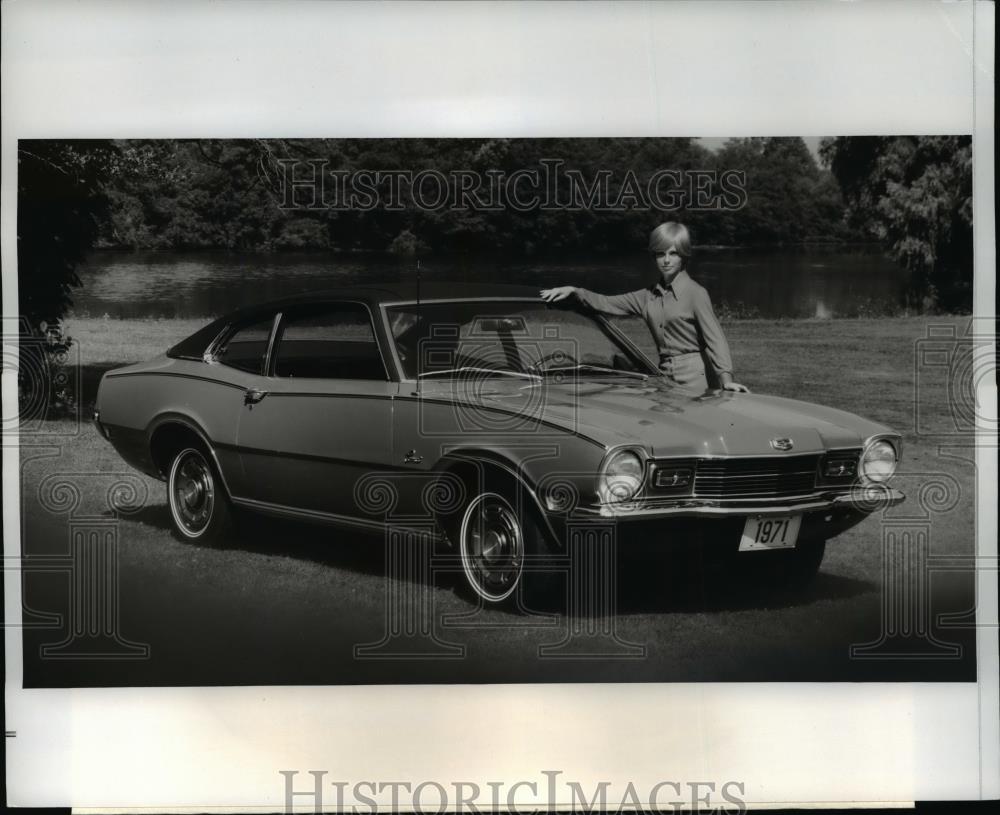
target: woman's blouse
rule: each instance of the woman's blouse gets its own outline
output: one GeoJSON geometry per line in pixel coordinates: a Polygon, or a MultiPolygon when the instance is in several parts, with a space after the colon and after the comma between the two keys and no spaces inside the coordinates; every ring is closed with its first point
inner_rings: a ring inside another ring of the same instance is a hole
{"type": "Polygon", "coordinates": [[[717,377],[723,382],[731,378],[733,369],[729,347],[722,329],[715,315],[707,291],[690,277],[686,271],[680,271],[668,287],[658,283],[653,287],[612,296],[601,295],[582,288],[576,288],[577,297],[587,306],[602,313],[620,316],[636,315],[645,319],[652,333],[662,365],[665,359],[683,354],[698,353],[704,348],[717,377]]]}

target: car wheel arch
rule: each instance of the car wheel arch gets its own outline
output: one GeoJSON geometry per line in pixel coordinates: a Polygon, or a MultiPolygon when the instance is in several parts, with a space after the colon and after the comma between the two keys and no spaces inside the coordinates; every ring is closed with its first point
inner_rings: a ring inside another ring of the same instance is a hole
{"type": "MultiPolygon", "coordinates": [[[[443,477],[457,476],[467,488],[466,500],[472,499],[478,480],[478,470],[482,469],[488,474],[500,475],[502,481],[509,490],[520,490],[522,503],[529,511],[533,511],[544,535],[558,547],[562,548],[562,536],[557,533],[537,494],[536,486],[527,475],[514,461],[494,451],[473,449],[465,449],[458,451],[452,451],[442,457],[435,468],[439,475],[438,484],[443,477]]],[[[452,490],[451,486],[444,486],[445,491],[452,490]]],[[[512,498],[516,496],[510,495],[505,497],[512,498]]]]}
{"type": "Polygon", "coordinates": [[[182,450],[185,445],[193,443],[204,450],[211,458],[227,493],[232,495],[213,445],[205,432],[196,421],[183,414],[171,413],[159,416],[148,426],[146,432],[151,460],[166,480],[174,455],[182,450]]]}

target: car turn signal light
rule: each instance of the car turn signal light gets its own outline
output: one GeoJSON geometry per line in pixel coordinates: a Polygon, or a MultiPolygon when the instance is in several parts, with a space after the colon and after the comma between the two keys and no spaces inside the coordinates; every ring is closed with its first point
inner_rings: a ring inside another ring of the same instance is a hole
{"type": "Polygon", "coordinates": [[[658,488],[683,488],[687,487],[691,484],[693,477],[693,469],[686,467],[668,467],[658,467],[655,476],[655,486],[658,488]]]}

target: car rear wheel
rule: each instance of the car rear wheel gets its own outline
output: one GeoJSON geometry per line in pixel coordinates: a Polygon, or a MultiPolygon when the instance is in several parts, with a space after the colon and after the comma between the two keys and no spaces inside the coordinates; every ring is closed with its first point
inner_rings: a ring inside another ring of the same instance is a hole
{"type": "Polygon", "coordinates": [[[172,462],[168,479],[168,500],[175,533],[182,540],[215,543],[221,541],[232,529],[233,516],[228,496],[214,465],[203,451],[194,447],[186,447],[177,453],[172,462]]]}

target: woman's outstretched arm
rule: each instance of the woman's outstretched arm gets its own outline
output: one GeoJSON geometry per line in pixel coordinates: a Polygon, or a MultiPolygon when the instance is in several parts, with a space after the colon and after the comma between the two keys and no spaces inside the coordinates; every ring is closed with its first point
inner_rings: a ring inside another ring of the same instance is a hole
{"type": "Polygon", "coordinates": [[[564,286],[543,290],[539,293],[545,302],[557,302],[574,296],[583,304],[596,311],[610,315],[619,316],[642,315],[645,302],[646,290],[640,290],[617,295],[608,296],[599,294],[580,287],[568,286],[564,286]]]}

